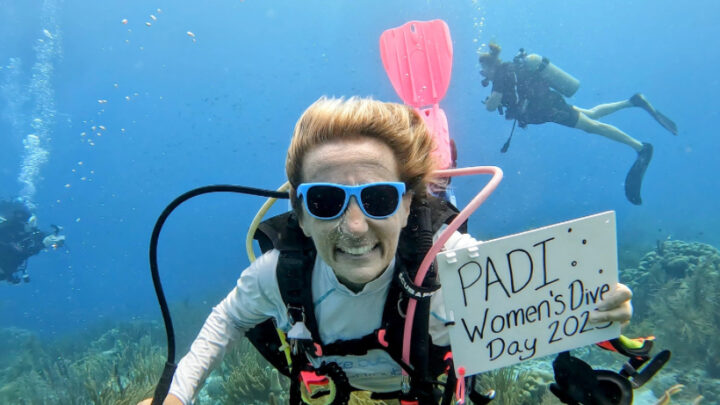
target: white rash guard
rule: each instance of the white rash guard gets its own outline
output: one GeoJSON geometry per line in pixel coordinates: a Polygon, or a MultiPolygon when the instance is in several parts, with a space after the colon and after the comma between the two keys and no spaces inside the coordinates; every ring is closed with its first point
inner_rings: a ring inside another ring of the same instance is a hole
{"type": "MultiPolygon", "coordinates": [[[[281,297],[276,276],[279,251],[272,250],[260,257],[242,273],[235,288],[213,309],[187,354],[180,360],[169,392],[177,397],[186,405],[191,404],[208,375],[221,360],[228,345],[256,325],[272,317],[277,326],[287,332],[290,327],[286,307],[281,297]]],[[[312,277],[312,294],[320,337],[324,345],[335,341],[359,338],[371,333],[381,326],[383,310],[394,271],[394,260],[380,277],[365,285],[362,291],[354,293],[339,282],[331,268],[318,256],[315,261],[312,277]]],[[[318,359],[318,366],[321,360],[337,362],[345,372],[352,386],[374,392],[390,392],[400,390],[401,368],[385,351],[375,349],[362,356],[325,356],[318,359]]],[[[429,327],[432,342],[437,345],[449,345],[444,304],[440,289],[431,297],[431,312],[429,327]]],[[[471,245],[478,242],[469,235],[455,232],[444,246],[447,250],[471,245]]],[[[435,233],[437,237],[444,228],[435,233]]]]}

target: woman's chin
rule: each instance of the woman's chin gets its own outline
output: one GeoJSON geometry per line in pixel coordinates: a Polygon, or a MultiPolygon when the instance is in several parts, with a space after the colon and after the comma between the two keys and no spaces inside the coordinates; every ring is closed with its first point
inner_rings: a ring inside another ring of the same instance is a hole
{"type": "Polygon", "coordinates": [[[331,266],[341,282],[353,290],[361,289],[366,284],[380,276],[387,267],[389,263],[384,263],[384,259],[380,245],[376,245],[373,249],[362,254],[351,254],[339,249],[335,249],[331,266]]]}

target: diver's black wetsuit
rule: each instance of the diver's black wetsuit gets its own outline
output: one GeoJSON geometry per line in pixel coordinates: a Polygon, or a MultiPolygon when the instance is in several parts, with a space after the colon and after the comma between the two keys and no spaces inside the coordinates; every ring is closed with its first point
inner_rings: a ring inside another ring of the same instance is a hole
{"type": "Polygon", "coordinates": [[[0,281],[5,280],[11,283],[16,284],[20,282],[25,273],[28,258],[38,253],[44,249],[43,239],[49,234],[38,230],[34,230],[31,232],[25,233],[20,240],[0,240],[0,281]]]}
{"type": "Polygon", "coordinates": [[[50,234],[34,228],[26,229],[27,221],[31,215],[30,211],[20,203],[2,201],[0,205],[0,215],[5,219],[0,224],[0,281],[5,280],[14,284],[19,283],[25,274],[26,263],[28,258],[40,252],[44,248],[43,239],[50,234]]]}
{"type": "Polygon", "coordinates": [[[21,271],[26,260],[18,250],[11,244],[3,242],[0,242],[0,281],[4,280],[14,284],[18,283],[20,279],[17,273],[21,271]]]}
{"type": "Polygon", "coordinates": [[[553,122],[570,127],[575,127],[580,113],[566,102],[561,94],[551,89],[549,84],[536,72],[528,72],[519,68],[512,62],[504,62],[497,69],[493,83],[492,91],[502,93],[501,105],[505,110],[506,119],[517,119],[520,126],[524,127],[529,124],[540,124],[548,122],[553,122]]]}

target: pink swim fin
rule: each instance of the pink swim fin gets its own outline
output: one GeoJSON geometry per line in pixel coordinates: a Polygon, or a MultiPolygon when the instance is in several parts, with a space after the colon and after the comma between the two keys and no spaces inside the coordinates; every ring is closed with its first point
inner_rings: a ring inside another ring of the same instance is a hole
{"type": "Polygon", "coordinates": [[[385,70],[396,92],[405,103],[416,108],[426,107],[438,103],[445,95],[449,85],[451,76],[453,51],[449,29],[446,23],[441,19],[429,21],[411,21],[399,27],[384,31],[380,38],[380,52],[385,70]]]}
{"type": "Polygon", "coordinates": [[[453,163],[447,119],[445,112],[440,108],[438,104],[433,104],[433,106],[422,109],[416,109],[424,119],[426,124],[433,135],[433,139],[435,143],[435,147],[432,153],[440,169],[445,169],[453,167],[453,163]]]}
{"type": "Polygon", "coordinates": [[[380,38],[380,52],[385,70],[396,92],[405,103],[415,108],[424,119],[435,139],[435,147],[433,154],[440,168],[445,169],[453,166],[448,125],[446,115],[438,104],[444,98],[450,82],[453,52],[449,28],[443,20],[438,19],[430,21],[411,21],[399,27],[384,31],[380,38]]]}

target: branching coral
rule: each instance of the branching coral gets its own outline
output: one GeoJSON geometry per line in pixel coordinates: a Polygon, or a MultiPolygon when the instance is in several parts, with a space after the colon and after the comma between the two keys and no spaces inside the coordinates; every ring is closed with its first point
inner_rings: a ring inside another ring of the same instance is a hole
{"type": "Polygon", "coordinates": [[[400,405],[400,400],[375,400],[371,398],[371,393],[364,391],[356,391],[351,394],[347,405],[400,405]]]}
{"type": "Polygon", "coordinates": [[[476,387],[481,392],[486,392],[491,389],[495,390],[497,395],[492,403],[498,405],[524,405],[537,404],[539,399],[548,391],[547,387],[553,376],[540,372],[534,372],[521,370],[515,367],[507,367],[496,371],[486,373],[481,375],[476,383],[476,387]]]}
{"type": "Polygon", "coordinates": [[[279,376],[275,370],[255,349],[248,340],[244,339],[228,351],[222,365],[218,371],[222,378],[223,388],[219,399],[222,403],[247,404],[259,402],[268,403],[271,392],[276,402],[283,403],[289,386],[287,379],[279,376]]]}
{"type": "Polygon", "coordinates": [[[135,404],[144,398],[150,396],[155,385],[164,359],[157,348],[151,345],[149,336],[145,336],[136,343],[120,341],[117,350],[109,352],[103,352],[104,356],[91,356],[74,365],[74,367],[85,367],[85,373],[86,377],[84,387],[93,404],[135,404]]]}
{"type": "MultiPolygon", "coordinates": [[[[720,400],[707,386],[696,378],[720,378],[720,335],[717,327],[720,323],[720,251],[706,244],[677,241],[665,241],[658,244],[657,250],[647,253],[641,260],[637,269],[626,269],[622,271],[624,281],[630,285],[634,292],[633,302],[635,310],[631,333],[654,334],[660,347],[670,349],[674,358],[662,373],[668,373],[673,368],[677,369],[677,382],[685,384],[689,392],[703,393],[708,401],[720,400]],[[684,375],[702,373],[694,378],[683,379],[684,375]]],[[[665,395],[662,391],[655,395],[665,395]]]]}
{"type": "Polygon", "coordinates": [[[157,328],[150,324],[127,324],[118,326],[91,341],[85,341],[83,345],[63,345],[64,350],[52,346],[42,349],[32,335],[28,336],[22,348],[10,366],[0,371],[0,403],[25,404],[57,404],[80,405],[133,404],[150,395],[160,373],[164,360],[159,346],[153,343],[150,331],[157,328]],[[69,346],[79,349],[76,351],[66,350],[69,346]]]}
{"type": "Polygon", "coordinates": [[[717,332],[717,326],[720,322],[720,272],[717,264],[711,260],[703,259],[694,267],[692,273],[680,280],[674,280],[667,283],[658,290],[658,295],[651,310],[652,318],[656,325],[657,334],[663,342],[672,348],[676,356],[695,363],[705,364],[708,372],[715,378],[720,377],[715,368],[720,361],[720,337],[717,332]]]}
{"type": "Polygon", "coordinates": [[[717,249],[705,244],[669,240],[658,243],[656,250],[646,253],[640,260],[637,268],[623,268],[620,274],[621,280],[632,288],[634,292],[634,303],[637,315],[647,316],[655,298],[663,286],[674,280],[681,280],[693,273],[698,264],[708,260],[716,262],[720,261],[720,255],[717,249]]]}

